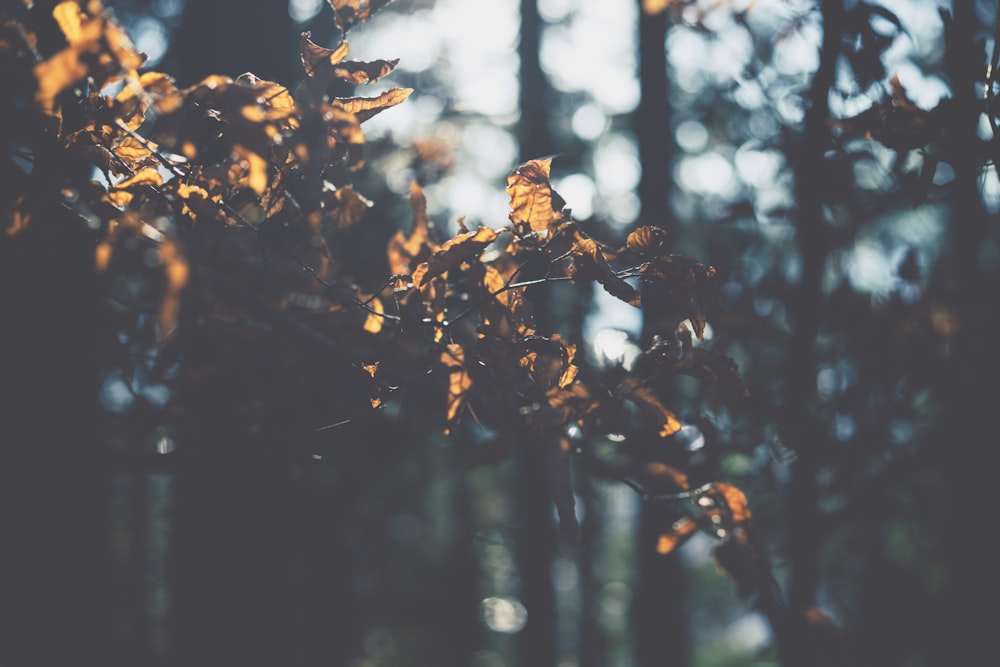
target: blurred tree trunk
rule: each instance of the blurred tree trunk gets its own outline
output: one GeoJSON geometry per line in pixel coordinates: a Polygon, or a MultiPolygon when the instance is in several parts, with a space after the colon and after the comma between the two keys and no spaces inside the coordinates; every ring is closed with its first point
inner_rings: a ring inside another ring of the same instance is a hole
{"type": "Polygon", "coordinates": [[[235,77],[245,72],[251,72],[259,77],[289,86],[302,77],[303,73],[299,59],[299,35],[288,13],[288,3],[283,1],[247,2],[240,0],[189,0],[185,6],[182,22],[174,41],[178,83],[183,86],[190,86],[211,73],[235,77]]]}
{"type": "MultiPolygon", "coordinates": [[[[547,667],[556,665],[556,606],[551,574],[556,551],[556,538],[551,487],[548,471],[549,461],[548,448],[553,445],[545,435],[531,429],[522,429],[523,437],[519,439],[516,455],[516,502],[519,529],[516,558],[521,581],[521,597],[527,611],[527,624],[518,636],[518,664],[547,667]]],[[[520,77],[518,138],[521,161],[548,156],[554,148],[549,125],[547,103],[552,93],[540,64],[539,43],[542,23],[535,0],[521,0],[521,26],[518,53],[520,61],[520,77]]],[[[544,331],[550,331],[555,323],[547,321],[546,301],[551,297],[543,292],[528,294],[536,311],[538,327],[544,331]]]]}
{"type": "MultiPolygon", "coordinates": [[[[108,453],[99,436],[101,409],[98,400],[100,360],[100,288],[94,266],[94,233],[80,217],[63,208],[62,178],[51,175],[77,172],[85,180],[88,174],[85,163],[67,166],[68,156],[57,146],[51,152],[36,153],[32,173],[26,174],[5,158],[2,204],[9,207],[15,194],[24,194],[32,208],[30,226],[13,239],[4,234],[0,242],[0,403],[4,408],[0,426],[0,522],[3,532],[0,561],[0,664],[22,667],[73,664],[85,659],[96,664],[111,664],[111,593],[108,453]]],[[[5,123],[2,139],[7,147],[21,143],[5,135],[13,131],[30,136],[32,128],[5,123]]],[[[41,140],[42,149],[52,144],[41,140]]]]}
{"type": "Polygon", "coordinates": [[[775,633],[789,638],[789,645],[781,646],[783,663],[789,667],[813,664],[817,656],[813,655],[804,612],[815,604],[820,580],[819,559],[822,535],[819,517],[817,478],[827,437],[826,429],[814,412],[817,359],[815,346],[821,327],[825,301],[821,283],[823,268],[832,243],[824,214],[826,181],[825,154],[830,142],[828,97],[833,85],[843,32],[843,0],[823,0],[821,7],[824,30],[819,67],[812,81],[805,118],[805,124],[795,176],[796,218],[796,239],[802,267],[801,275],[789,298],[788,311],[794,325],[789,349],[784,406],[785,428],[789,443],[796,453],[789,492],[790,530],[789,558],[792,571],[787,604],[791,631],[775,633]]]}
{"type": "Polygon", "coordinates": [[[988,226],[979,195],[982,148],[976,134],[982,107],[974,84],[984,78],[984,52],[976,9],[981,3],[953,3],[953,22],[946,22],[946,62],[955,104],[950,147],[954,154],[955,181],[950,224],[951,250],[947,278],[952,279],[954,316],[959,329],[954,342],[954,355],[942,372],[942,385],[946,403],[939,430],[933,433],[936,463],[943,469],[951,497],[943,531],[949,553],[950,580],[941,592],[939,650],[932,664],[972,664],[996,652],[994,622],[982,609],[996,600],[999,588],[995,571],[995,549],[987,540],[992,531],[982,529],[982,509],[995,504],[996,391],[991,389],[1000,375],[1000,313],[995,306],[1000,287],[997,270],[982,260],[989,233],[996,244],[996,216],[988,226]]]}
{"type": "Polygon", "coordinates": [[[580,638],[579,661],[580,667],[604,667],[607,663],[607,638],[601,621],[600,598],[603,579],[598,556],[603,536],[602,527],[606,516],[601,502],[599,485],[593,475],[585,471],[577,477],[580,497],[584,498],[585,510],[580,532],[578,565],[580,574],[580,638]]]}
{"type": "MultiPolygon", "coordinates": [[[[664,556],[656,552],[658,537],[678,518],[672,508],[661,504],[644,502],[640,512],[638,535],[635,594],[631,619],[638,667],[679,667],[689,664],[690,644],[685,610],[684,573],[677,553],[664,556]]],[[[668,230],[668,244],[676,245],[667,204],[671,185],[671,165],[673,153],[670,107],[668,103],[668,78],[665,44],[667,28],[667,13],[645,14],[639,1],[639,73],[641,96],[633,121],[642,173],[638,189],[641,208],[638,226],[656,226],[668,230]]],[[[678,313],[644,289],[644,299],[642,343],[647,347],[655,335],[672,336],[680,319],[678,313]]],[[[657,435],[650,431],[641,437],[655,439],[657,435]]]]}

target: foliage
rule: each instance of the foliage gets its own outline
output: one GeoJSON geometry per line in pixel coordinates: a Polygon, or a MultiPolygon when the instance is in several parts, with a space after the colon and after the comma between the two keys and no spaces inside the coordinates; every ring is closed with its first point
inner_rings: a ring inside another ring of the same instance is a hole
{"type": "MultiPolygon", "coordinates": [[[[65,206],[95,233],[94,262],[117,309],[140,322],[161,371],[169,360],[181,360],[189,377],[195,373],[189,347],[222,319],[265,330],[282,325],[321,342],[321,349],[357,371],[338,380],[371,397],[373,409],[383,409],[413,376],[441,376],[437,410],[447,433],[466,418],[503,433],[532,432],[566,453],[577,451],[567,434],[618,430],[623,413],[649,423],[667,447],[681,425],[662,393],[672,378],[683,374],[745,392],[733,361],[694,344],[705,332],[702,296],[716,271],[687,255],[670,253],[662,229],[637,228],[620,247],[604,244],[585,233],[550,182],[551,159],[530,160],[508,176],[509,224],[460,231],[444,239],[428,218],[422,187],[414,181],[411,191],[412,226],[390,238],[386,257],[391,275],[372,293],[364,293],[348,273],[343,260],[350,228],[365,224],[371,202],[353,188],[350,176],[365,166],[364,121],[406,100],[412,91],[396,87],[374,97],[331,97],[332,84],[371,85],[392,71],[398,60],[350,61],[347,33],[387,3],[331,2],[343,38],[334,49],[320,47],[303,32],[300,49],[305,78],[291,90],[247,72],[234,80],[217,74],[182,90],[163,72],[140,71],[144,59],[98,2],[60,2],[52,13],[66,43],[42,53],[29,26],[34,16],[4,18],[4,59],[21,85],[14,94],[38,132],[18,148],[26,156],[62,151],[102,172],[104,183],[56,173],[65,206]],[[681,314],[676,340],[658,339],[633,368],[620,368],[611,384],[578,366],[576,344],[536,327],[528,289],[557,281],[595,284],[629,305],[642,309],[644,299],[661,300],[681,314]],[[523,278],[528,267],[539,277],[523,278]]],[[[723,539],[749,516],[740,492],[712,483],[691,493],[685,472],[672,474],[674,492],[719,505],[706,528],[723,539]]],[[[45,191],[28,189],[8,211],[7,235],[15,241],[46,223],[34,214],[45,191]]],[[[558,485],[556,501],[562,509],[573,505],[572,486],[558,485]]],[[[559,457],[565,480],[572,457],[559,457]]],[[[182,416],[188,407],[175,401],[171,409],[182,416]]]]}

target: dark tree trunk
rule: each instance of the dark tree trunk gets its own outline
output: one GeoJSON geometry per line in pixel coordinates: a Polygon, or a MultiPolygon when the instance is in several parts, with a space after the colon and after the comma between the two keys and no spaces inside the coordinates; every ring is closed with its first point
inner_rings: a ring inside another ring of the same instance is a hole
{"type": "Polygon", "coordinates": [[[94,233],[81,218],[61,207],[61,180],[48,175],[68,173],[65,154],[59,149],[51,154],[37,154],[32,175],[4,173],[3,204],[9,204],[8,195],[21,191],[35,205],[29,227],[14,239],[0,238],[0,406],[0,525],[3,531],[0,570],[0,664],[22,666],[71,664],[82,660],[111,665],[111,599],[109,489],[107,454],[99,437],[98,375],[99,371],[99,288],[94,266],[94,233]],[[59,167],[49,172],[52,161],[59,161],[59,167]],[[23,186],[7,192],[12,183],[23,186]]]}
{"type": "Polygon", "coordinates": [[[995,306],[1000,280],[980,259],[989,228],[979,195],[981,147],[976,133],[982,102],[976,99],[975,81],[984,75],[984,56],[975,3],[954,2],[952,24],[946,24],[947,65],[955,104],[950,141],[954,157],[955,179],[950,226],[951,260],[947,274],[953,278],[953,301],[961,325],[954,344],[954,355],[941,375],[946,403],[939,430],[934,433],[935,463],[943,470],[951,498],[943,532],[949,551],[949,583],[939,600],[939,650],[932,664],[973,664],[994,652],[995,632],[990,615],[980,611],[997,598],[998,586],[995,571],[995,547],[989,546],[990,531],[981,530],[982,509],[995,501],[996,392],[990,390],[1000,375],[1000,314],[995,306]]]}
{"type": "MultiPolygon", "coordinates": [[[[516,557],[521,581],[521,597],[527,611],[527,624],[518,636],[518,664],[548,667],[556,664],[556,608],[551,573],[556,550],[556,538],[547,447],[552,445],[543,433],[525,429],[516,454],[516,495],[519,531],[516,557]]],[[[554,150],[546,104],[552,93],[540,64],[539,43],[542,23],[535,0],[522,0],[520,41],[518,51],[520,62],[520,79],[518,139],[521,161],[547,156],[554,150]]],[[[537,292],[529,295],[539,317],[537,324],[542,331],[550,331],[553,323],[548,321],[546,303],[550,296],[543,292],[537,292]]]]}
{"type": "Polygon", "coordinates": [[[556,528],[553,519],[553,504],[548,471],[549,457],[546,447],[552,445],[542,435],[533,433],[521,442],[517,457],[517,487],[515,491],[518,509],[517,560],[521,583],[521,599],[527,611],[527,623],[518,636],[518,664],[546,667],[556,665],[556,616],[555,593],[552,582],[552,567],[556,552],[556,528]]]}
{"type": "MultiPolygon", "coordinates": [[[[684,574],[682,565],[676,553],[664,556],[656,552],[657,539],[677,518],[672,508],[648,502],[641,507],[638,532],[636,590],[631,619],[638,667],[681,667],[690,663],[689,637],[684,605],[684,574]]],[[[667,25],[667,12],[650,15],[642,12],[640,3],[639,34],[639,71],[641,98],[633,119],[634,131],[638,145],[642,174],[638,189],[641,207],[638,226],[657,226],[672,232],[668,207],[668,196],[672,186],[671,165],[673,146],[668,97],[668,77],[665,44],[667,25]]],[[[655,335],[671,336],[682,317],[654,294],[644,289],[643,344],[648,346],[655,335]]],[[[651,431],[643,437],[658,438],[651,431]]],[[[669,243],[677,243],[671,234],[669,243]]]]}
{"type": "Polygon", "coordinates": [[[190,86],[211,73],[235,77],[245,72],[251,72],[261,78],[290,86],[305,75],[299,61],[298,33],[288,13],[288,3],[283,1],[247,2],[240,0],[198,0],[187,2],[180,27],[175,37],[173,59],[176,63],[178,83],[183,86],[190,86]]]}
{"type": "Polygon", "coordinates": [[[520,87],[519,100],[520,117],[517,130],[520,149],[520,161],[525,161],[550,155],[555,150],[549,123],[548,110],[552,95],[550,86],[540,64],[539,46],[542,22],[538,12],[537,0],[521,0],[521,20],[520,41],[518,46],[520,87]]]}
{"type": "Polygon", "coordinates": [[[790,297],[788,307],[794,328],[789,350],[785,398],[785,427],[789,442],[796,452],[789,492],[790,524],[789,556],[791,567],[788,607],[790,631],[776,631],[776,635],[788,637],[789,645],[780,647],[784,664],[789,667],[812,664],[811,647],[803,613],[814,604],[820,580],[819,557],[822,536],[819,518],[817,479],[824,442],[827,438],[824,426],[814,414],[815,380],[817,361],[815,346],[820,329],[824,304],[821,276],[830,247],[829,234],[824,217],[825,167],[824,156],[830,141],[828,97],[834,82],[836,63],[840,52],[843,24],[843,0],[825,0],[821,5],[824,31],[819,68],[814,76],[807,102],[804,133],[795,174],[795,191],[798,208],[796,222],[797,243],[802,265],[801,276],[790,297]]]}

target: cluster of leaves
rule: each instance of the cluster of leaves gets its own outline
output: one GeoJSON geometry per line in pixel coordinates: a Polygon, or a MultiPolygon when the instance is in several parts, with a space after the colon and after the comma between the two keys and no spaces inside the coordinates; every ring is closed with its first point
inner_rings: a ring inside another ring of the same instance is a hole
{"type": "MultiPolygon", "coordinates": [[[[441,379],[440,416],[447,433],[468,417],[499,431],[532,432],[553,445],[562,482],[555,491],[561,517],[572,522],[572,490],[568,483],[572,433],[598,433],[623,413],[646,421],[660,438],[669,439],[682,425],[663,397],[671,379],[684,374],[744,394],[743,383],[733,362],[694,343],[704,335],[705,320],[700,293],[715,271],[690,256],[669,253],[663,230],[648,226],[633,231],[619,248],[588,236],[549,182],[550,160],[530,160],[509,175],[510,219],[500,227],[468,229],[460,219],[457,233],[444,239],[430,220],[421,186],[413,182],[410,198],[413,224],[390,239],[386,253],[390,278],[372,294],[365,294],[345,269],[346,233],[363,220],[372,203],[351,186],[351,176],[365,165],[363,122],[406,99],[412,90],[395,88],[373,97],[332,96],[333,86],[371,84],[390,74],[398,60],[350,61],[346,33],[389,1],[330,0],[342,39],[332,50],[314,43],[307,32],[300,37],[304,80],[290,89],[247,73],[239,77],[212,76],[183,89],[164,73],[140,70],[144,60],[97,0],[66,0],[52,11],[65,42],[51,53],[39,53],[36,36],[17,17],[4,17],[0,47],[4,64],[22,71],[20,100],[43,120],[42,140],[102,171],[106,180],[60,182],[65,206],[94,231],[94,266],[107,280],[109,300],[123,313],[142,315],[157,354],[178,359],[206,321],[225,318],[265,332],[295,330],[358,370],[357,378],[339,378],[369,392],[373,409],[383,408],[409,377],[430,374],[441,379]],[[580,369],[576,344],[537,328],[528,289],[561,280],[598,284],[613,296],[639,309],[650,299],[666,301],[680,316],[676,336],[657,339],[632,368],[621,368],[612,385],[580,369]]],[[[742,492],[715,482],[691,492],[685,473],[667,474],[679,498],[694,497],[696,510],[689,522],[665,532],[660,551],[700,527],[725,540],[750,518],[742,492]]],[[[33,227],[40,204],[28,194],[17,199],[6,213],[6,234],[15,240],[33,227]]],[[[40,146],[23,146],[23,156],[42,153],[40,146]]]]}

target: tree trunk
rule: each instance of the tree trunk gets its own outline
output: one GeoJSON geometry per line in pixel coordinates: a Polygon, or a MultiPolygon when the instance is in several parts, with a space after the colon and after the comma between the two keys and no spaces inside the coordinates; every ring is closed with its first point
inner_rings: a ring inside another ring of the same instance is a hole
{"type": "Polygon", "coordinates": [[[790,639],[790,645],[780,647],[784,664],[790,667],[813,664],[804,611],[814,605],[820,579],[819,558],[822,537],[819,522],[817,476],[822,460],[823,443],[827,438],[825,427],[813,413],[817,362],[815,344],[820,331],[824,300],[821,282],[823,267],[830,248],[823,207],[826,175],[824,157],[829,144],[828,97],[833,84],[843,29],[843,0],[823,0],[822,9],[824,33],[818,70],[814,76],[809,95],[803,137],[795,175],[795,191],[798,208],[796,222],[797,243],[802,266],[801,276],[790,297],[788,307],[794,328],[789,349],[785,399],[785,426],[789,443],[796,453],[789,493],[789,506],[791,579],[788,604],[790,632],[775,632],[790,639]]]}
{"type": "MultiPolygon", "coordinates": [[[[657,538],[677,519],[672,508],[659,504],[644,502],[640,512],[638,535],[635,595],[631,615],[637,667],[681,667],[690,663],[690,643],[684,606],[684,574],[681,562],[676,553],[664,556],[656,552],[657,538]]],[[[671,164],[673,149],[668,98],[668,77],[665,44],[668,13],[645,14],[639,1],[639,71],[641,98],[633,120],[642,173],[638,188],[641,210],[638,226],[658,226],[672,232],[667,198],[672,187],[671,164]]],[[[645,288],[643,294],[643,345],[648,346],[655,335],[672,336],[681,317],[661,299],[645,288]]],[[[650,431],[642,437],[657,438],[650,431]]],[[[676,243],[672,235],[669,242],[676,243]]]]}

